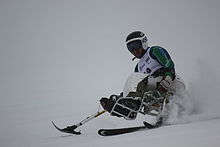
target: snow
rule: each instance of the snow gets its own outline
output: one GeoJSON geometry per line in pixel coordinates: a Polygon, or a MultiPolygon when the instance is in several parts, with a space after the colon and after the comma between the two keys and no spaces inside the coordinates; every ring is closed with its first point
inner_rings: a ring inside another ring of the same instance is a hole
{"type": "Polygon", "coordinates": [[[124,146],[128,147],[139,146],[159,146],[168,147],[172,146],[185,147],[205,147],[210,146],[217,147],[220,143],[220,110],[219,87],[220,83],[219,56],[220,20],[218,16],[220,9],[220,2],[215,0],[188,0],[182,1],[174,0],[160,1],[150,0],[146,1],[142,0],[132,1],[128,0],[110,1],[97,0],[93,1],[69,1],[47,0],[43,1],[25,0],[0,0],[0,70],[0,146],[5,147],[63,147],[112,146],[124,146]],[[51,120],[61,127],[75,124],[98,111],[100,98],[112,94],[119,94],[123,87],[128,76],[132,73],[137,61],[131,62],[132,57],[127,50],[124,42],[126,35],[134,30],[141,30],[146,33],[149,38],[149,45],[159,45],[168,49],[176,64],[176,71],[184,79],[187,86],[187,93],[182,93],[176,97],[171,114],[168,120],[169,125],[157,129],[140,131],[119,136],[103,137],[96,134],[99,128],[112,128],[141,125],[143,120],[152,121],[151,117],[140,115],[133,121],[127,121],[119,118],[113,117],[106,113],[80,127],[82,134],[78,136],[65,134],[57,131],[52,125],[51,120]],[[179,107],[177,103],[181,103],[183,107],[179,107]]]}

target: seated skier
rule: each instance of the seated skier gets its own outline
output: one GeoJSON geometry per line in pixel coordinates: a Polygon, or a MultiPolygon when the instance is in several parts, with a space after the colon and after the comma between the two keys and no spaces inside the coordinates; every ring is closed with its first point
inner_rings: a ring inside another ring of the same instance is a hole
{"type": "MultiPolygon", "coordinates": [[[[139,31],[136,31],[131,33],[127,36],[126,41],[127,48],[139,61],[135,68],[135,73],[140,73],[139,75],[135,74],[130,77],[130,81],[128,80],[126,85],[132,81],[135,79],[134,75],[139,77],[139,80],[134,87],[136,86],[136,90],[132,90],[130,85],[126,87],[121,95],[113,95],[109,98],[103,98],[100,100],[102,107],[111,113],[114,105],[118,98],[125,97],[123,98],[129,97],[133,97],[133,100],[138,100],[142,102],[136,102],[137,106],[142,105],[140,104],[151,99],[155,101],[155,98],[161,99],[166,97],[167,93],[175,93],[175,88],[179,88],[174,86],[177,80],[181,81],[181,79],[176,75],[174,63],[166,49],[162,47],[158,46],[148,46],[148,40],[145,34],[139,31]],[[145,100],[143,101],[143,97],[145,100]]],[[[158,103],[152,103],[152,106],[159,107],[163,103],[158,101],[158,103]]],[[[119,117],[124,115],[112,113],[111,114],[119,117]]],[[[182,82],[182,87],[184,87],[184,83],[182,82]]]]}

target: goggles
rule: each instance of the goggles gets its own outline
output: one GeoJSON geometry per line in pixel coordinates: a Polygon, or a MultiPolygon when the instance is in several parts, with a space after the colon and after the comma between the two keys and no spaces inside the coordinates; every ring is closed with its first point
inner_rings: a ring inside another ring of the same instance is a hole
{"type": "Polygon", "coordinates": [[[138,41],[133,41],[128,43],[127,46],[128,50],[131,52],[132,52],[137,49],[142,48],[142,44],[140,40],[136,40],[138,41]]]}

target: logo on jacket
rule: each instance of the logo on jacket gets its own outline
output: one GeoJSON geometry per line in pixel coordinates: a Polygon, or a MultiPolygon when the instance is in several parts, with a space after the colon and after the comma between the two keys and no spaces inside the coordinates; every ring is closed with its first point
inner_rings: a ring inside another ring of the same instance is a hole
{"type": "Polygon", "coordinates": [[[150,58],[148,56],[145,61],[147,64],[149,62],[150,58]]]}

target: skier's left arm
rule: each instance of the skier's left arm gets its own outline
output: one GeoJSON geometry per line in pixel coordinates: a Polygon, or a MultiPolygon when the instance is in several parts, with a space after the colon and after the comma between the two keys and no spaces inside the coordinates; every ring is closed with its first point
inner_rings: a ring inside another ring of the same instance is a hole
{"type": "Polygon", "coordinates": [[[173,81],[175,78],[175,72],[174,63],[171,58],[169,54],[164,48],[158,46],[154,46],[156,47],[153,47],[150,53],[152,57],[153,58],[157,60],[163,67],[164,72],[163,73],[163,79],[158,85],[158,89],[162,89],[163,91],[167,91],[171,85],[173,81]]]}

